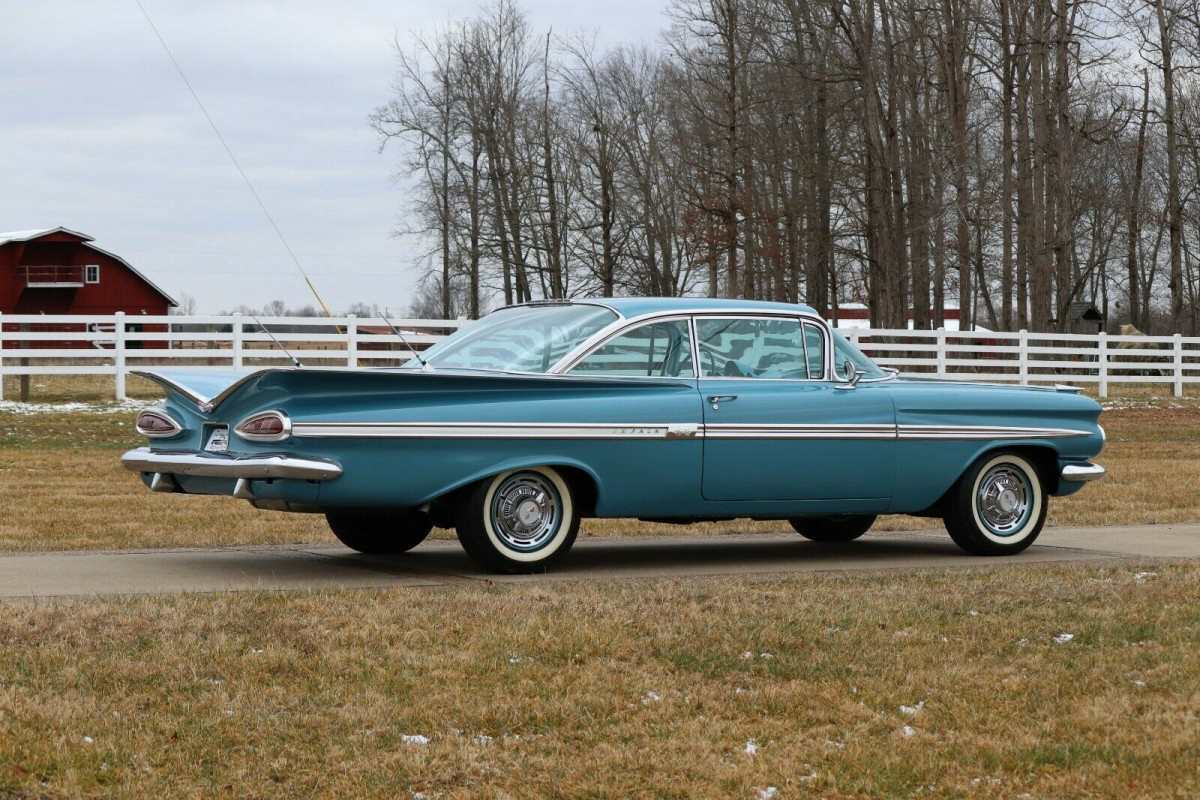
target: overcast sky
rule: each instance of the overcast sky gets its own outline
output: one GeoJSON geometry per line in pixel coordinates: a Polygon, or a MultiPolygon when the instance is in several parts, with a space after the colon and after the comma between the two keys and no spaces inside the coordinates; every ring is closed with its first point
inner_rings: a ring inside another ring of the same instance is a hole
{"type": "MultiPolygon", "coordinates": [[[[5,34],[0,52],[0,231],[63,226],[94,236],[97,245],[122,256],[178,300],[185,294],[194,297],[202,314],[281,299],[290,306],[311,304],[312,296],[152,32],[134,0],[42,0],[36,3],[3,1],[5,34]]],[[[415,244],[391,236],[403,207],[402,192],[388,180],[397,159],[392,149],[379,155],[376,135],[366,124],[368,113],[387,100],[394,69],[392,41],[475,13],[477,1],[289,0],[141,0],[321,294],[336,314],[358,300],[398,310],[406,309],[419,272],[410,268],[415,244]]],[[[595,31],[602,43],[655,40],[664,23],[665,0],[586,0],[576,3],[530,0],[524,3],[536,30],[595,31]]]]}

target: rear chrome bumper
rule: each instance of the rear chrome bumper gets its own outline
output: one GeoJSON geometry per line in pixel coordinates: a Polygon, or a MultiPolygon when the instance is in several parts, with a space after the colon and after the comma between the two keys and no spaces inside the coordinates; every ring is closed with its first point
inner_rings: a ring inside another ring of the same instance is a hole
{"type": "Polygon", "coordinates": [[[1080,464],[1070,464],[1064,467],[1061,472],[1061,479],[1065,481],[1078,482],[1085,482],[1101,479],[1106,473],[1105,468],[1099,465],[1088,462],[1080,464]]]}
{"type": "Polygon", "coordinates": [[[328,460],[293,456],[286,454],[243,455],[190,450],[186,451],[156,451],[146,447],[126,451],[121,460],[126,469],[137,472],[161,475],[181,475],[241,479],[276,479],[329,480],[339,477],[343,471],[340,465],[328,460]]]}

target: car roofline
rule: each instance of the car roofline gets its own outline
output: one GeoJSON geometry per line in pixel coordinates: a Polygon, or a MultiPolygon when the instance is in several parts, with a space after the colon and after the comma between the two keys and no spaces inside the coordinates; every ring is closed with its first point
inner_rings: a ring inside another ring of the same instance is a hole
{"type": "MultiPolygon", "coordinates": [[[[833,343],[830,324],[816,313],[801,306],[796,306],[794,311],[777,308],[764,308],[752,305],[734,305],[727,308],[708,307],[702,308],[684,306],[673,309],[661,309],[628,317],[618,314],[619,318],[586,339],[566,354],[543,374],[552,375],[563,374],[597,346],[620,332],[658,318],[752,316],[799,317],[819,325],[826,340],[825,374],[830,377],[833,371],[832,354],[833,343]]],[[[585,303],[590,301],[566,301],[585,303]]]]}

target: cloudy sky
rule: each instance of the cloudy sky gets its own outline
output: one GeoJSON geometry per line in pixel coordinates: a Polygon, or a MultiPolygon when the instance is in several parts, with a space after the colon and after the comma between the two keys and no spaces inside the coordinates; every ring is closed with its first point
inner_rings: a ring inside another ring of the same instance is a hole
{"type": "MultiPolygon", "coordinates": [[[[280,299],[292,307],[313,303],[311,294],[161,47],[134,0],[3,2],[5,34],[0,64],[0,231],[63,226],[94,236],[98,246],[121,255],[178,300],[190,294],[202,314],[280,299]]],[[[358,300],[400,310],[407,306],[419,272],[411,267],[415,243],[392,236],[403,207],[402,191],[389,181],[397,153],[380,152],[366,115],[387,99],[394,66],[391,42],[472,14],[479,4],[473,0],[288,0],[141,0],[322,296],[336,313],[358,300]]],[[[602,43],[653,40],[664,23],[665,0],[526,0],[535,30],[594,31],[602,43]]]]}

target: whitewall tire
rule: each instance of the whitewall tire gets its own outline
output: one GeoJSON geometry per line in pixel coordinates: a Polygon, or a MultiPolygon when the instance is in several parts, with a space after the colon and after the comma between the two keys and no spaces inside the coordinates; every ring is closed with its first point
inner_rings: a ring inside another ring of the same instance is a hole
{"type": "Polygon", "coordinates": [[[467,554],[487,568],[500,572],[523,573],[541,572],[566,555],[578,534],[579,516],[569,484],[558,471],[550,467],[531,467],[502,473],[480,482],[470,489],[456,513],[457,535],[467,554]]]}
{"type": "Polygon", "coordinates": [[[1006,451],[986,454],[975,462],[960,479],[948,496],[944,516],[945,525],[953,540],[965,551],[979,555],[1011,555],[1026,549],[1038,536],[1044,524],[1047,512],[1047,498],[1042,477],[1034,463],[1026,456],[1018,452],[1006,451]]]}

